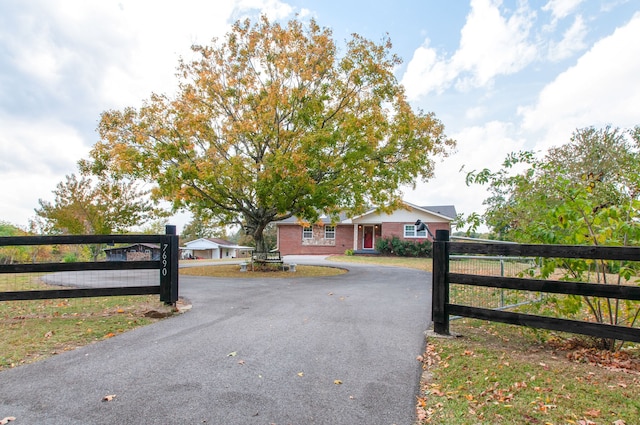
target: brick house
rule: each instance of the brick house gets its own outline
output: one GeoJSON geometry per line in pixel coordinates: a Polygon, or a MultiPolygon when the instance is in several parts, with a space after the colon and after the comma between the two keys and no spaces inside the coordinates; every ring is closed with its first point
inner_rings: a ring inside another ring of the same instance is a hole
{"type": "Polygon", "coordinates": [[[396,236],[401,239],[418,241],[431,240],[426,231],[416,232],[415,224],[418,219],[427,224],[430,230],[434,235],[436,230],[451,230],[451,223],[456,217],[455,207],[451,205],[443,206],[418,206],[405,202],[406,208],[397,210],[390,214],[382,213],[371,210],[359,216],[351,218],[341,216],[339,222],[333,223],[326,217],[321,217],[317,223],[306,226],[294,217],[277,222],[277,247],[282,255],[319,255],[342,254],[349,249],[359,253],[375,253],[375,245],[377,239],[396,236]]]}

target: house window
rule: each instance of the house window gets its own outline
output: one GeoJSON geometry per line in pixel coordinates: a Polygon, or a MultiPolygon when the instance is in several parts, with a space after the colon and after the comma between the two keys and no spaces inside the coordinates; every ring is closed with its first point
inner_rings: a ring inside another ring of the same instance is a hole
{"type": "Polygon", "coordinates": [[[335,226],[325,226],[325,239],[335,239],[335,226]]]}
{"type": "Polygon", "coordinates": [[[311,227],[304,227],[303,230],[303,239],[312,239],[313,237],[313,228],[311,227]]]}
{"type": "Polygon", "coordinates": [[[404,237],[407,238],[425,238],[427,237],[426,230],[423,230],[416,232],[416,226],[412,224],[410,225],[404,225],[404,237]]]}

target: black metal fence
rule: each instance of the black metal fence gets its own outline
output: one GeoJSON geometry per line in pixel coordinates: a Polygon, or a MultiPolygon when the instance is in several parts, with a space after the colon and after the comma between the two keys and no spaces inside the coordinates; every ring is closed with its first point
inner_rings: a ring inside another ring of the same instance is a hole
{"type": "Polygon", "coordinates": [[[433,303],[432,316],[435,333],[449,335],[449,316],[453,315],[525,326],[587,335],[596,337],[636,342],[640,342],[640,329],[631,327],[542,316],[468,306],[450,303],[449,286],[453,283],[457,284],[538,292],[610,298],[622,300],[640,300],[640,287],[628,285],[608,285],[593,283],[573,282],[512,277],[488,276],[463,273],[450,273],[449,264],[451,254],[554,258],[571,258],[634,261],[640,261],[640,247],[621,247],[511,244],[450,242],[448,231],[438,230],[433,246],[433,303]]]}
{"type": "Polygon", "coordinates": [[[26,263],[12,264],[0,264],[0,274],[47,273],[108,270],[158,270],[158,285],[55,289],[7,291],[0,292],[0,301],[34,300],[43,299],[97,297],[110,296],[159,294],[161,301],[167,304],[174,304],[178,299],[178,239],[175,226],[166,226],[166,235],[97,235],[0,237],[0,248],[6,247],[51,245],[56,246],[65,245],[104,244],[108,245],[142,243],[157,244],[160,251],[159,260],[72,262],[26,263]]]}

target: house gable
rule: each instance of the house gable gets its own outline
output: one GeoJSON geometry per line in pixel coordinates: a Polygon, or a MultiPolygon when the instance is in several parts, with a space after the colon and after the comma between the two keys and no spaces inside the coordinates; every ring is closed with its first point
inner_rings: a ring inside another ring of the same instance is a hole
{"type": "Polygon", "coordinates": [[[419,219],[426,223],[435,222],[450,223],[455,217],[455,208],[452,206],[428,207],[421,207],[405,202],[406,208],[399,209],[389,213],[378,212],[374,209],[370,210],[362,215],[353,218],[351,221],[356,224],[395,222],[402,222],[413,223],[419,219]],[[446,215],[439,211],[446,211],[447,214],[454,214],[451,216],[446,215]]]}

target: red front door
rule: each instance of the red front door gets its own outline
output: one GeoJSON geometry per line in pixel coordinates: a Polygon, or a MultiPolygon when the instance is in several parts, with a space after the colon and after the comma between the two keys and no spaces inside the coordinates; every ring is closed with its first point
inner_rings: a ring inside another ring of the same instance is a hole
{"type": "Polygon", "coordinates": [[[374,247],[374,230],[373,226],[364,226],[364,232],[363,249],[373,249],[374,247]]]}

